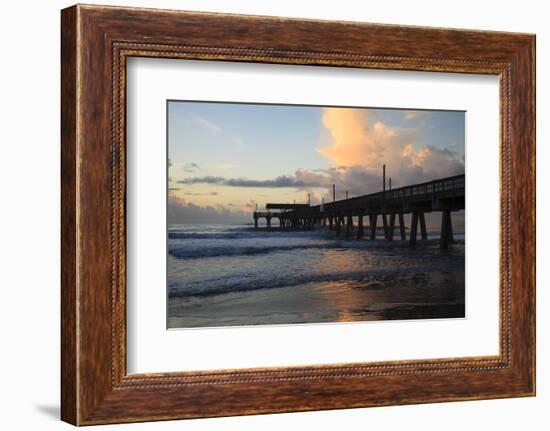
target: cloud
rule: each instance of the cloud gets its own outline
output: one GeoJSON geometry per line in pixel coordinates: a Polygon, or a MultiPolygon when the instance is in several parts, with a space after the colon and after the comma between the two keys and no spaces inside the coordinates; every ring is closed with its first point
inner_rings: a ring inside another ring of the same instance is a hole
{"type": "MultiPolygon", "coordinates": [[[[464,160],[459,154],[449,149],[445,149],[429,145],[422,146],[422,140],[415,129],[400,129],[390,127],[380,121],[373,121],[369,112],[365,110],[334,108],[324,108],[322,123],[331,135],[329,145],[317,149],[324,156],[337,166],[353,168],[347,175],[351,175],[351,179],[363,175],[365,181],[369,178],[380,178],[383,163],[388,167],[388,173],[395,185],[406,185],[459,174],[464,172],[464,160]]],[[[407,111],[415,114],[419,111],[407,111]]]]}
{"type": "Polygon", "coordinates": [[[174,195],[170,195],[168,200],[167,219],[169,224],[189,223],[194,224],[216,224],[220,223],[229,224],[243,223],[250,222],[250,215],[239,209],[235,210],[222,206],[210,206],[202,207],[187,201],[183,198],[174,195]]]}
{"type": "Polygon", "coordinates": [[[357,164],[368,167],[374,167],[379,166],[384,154],[384,143],[390,140],[394,137],[395,132],[387,128],[379,121],[369,128],[370,111],[347,108],[325,108],[323,112],[322,123],[329,132],[331,137],[331,145],[322,148],[318,148],[318,152],[332,161],[337,165],[344,165],[349,166],[357,164]]]}
{"type": "Polygon", "coordinates": [[[191,173],[195,172],[200,171],[200,168],[198,164],[194,163],[185,163],[183,167],[183,171],[186,172],[191,173]]]}
{"type": "MultiPolygon", "coordinates": [[[[184,195],[193,196],[217,196],[218,194],[218,192],[201,193],[185,192],[184,195]]],[[[176,190],[178,190],[177,188],[176,190]]]]}
{"type": "MultiPolygon", "coordinates": [[[[336,166],[325,169],[299,169],[292,175],[279,176],[273,179],[259,180],[236,178],[228,178],[211,176],[187,178],[177,182],[189,185],[206,183],[231,187],[290,188],[304,192],[305,200],[308,192],[312,194],[312,203],[318,203],[324,198],[326,202],[332,201],[332,184],[336,187],[336,199],[343,199],[347,190],[350,197],[382,191],[382,170],[381,166],[376,169],[357,165],[350,166],[336,166]]],[[[417,152],[410,146],[405,146],[402,151],[403,165],[400,169],[387,170],[388,177],[392,177],[392,184],[394,188],[459,174],[465,172],[463,163],[453,151],[428,146],[417,152]]]]}
{"type": "Polygon", "coordinates": [[[310,188],[304,188],[304,194],[307,200],[307,193],[311,193],[311,200],[313,204],[320,203],[323,197],[326,203],[332,201],[332,185],[335,184],[336,194],[336,199],[343,199],[347,190],[350,197],[376,192],[382,188],[381,172],[380,172],[356,165],[352,166],[339,166],[321,170],[311,171],[302,169],[295,173],[304,182],[310,184],[315,184],[315,191],[310,188]]]}
{"type": "Polygon", "coordinates": [[[177,183],[190,185],[203,183],[206,184],[221,184],[223,185],[226,180],[226,179],[222,177],[210,176],[206,176],[202,177],[191,177],[180,180],[177,181],[177,183]]]}
{"type": "Polygon", "coordinates": [[[244,213],[249,214],[254,213],[252,212],[256,211],[257,205],[257,201],[252,199],[249,199],[244,205],[242,209],[244,213]]]}
{"type": "Polygon", "coordinates": [[[217,136],[221,135],[223,131],[222,127],[221,127],[215,123],[201,116],[194,114],[192,114],[193,117],[197,123],[198,123],[210,131],[213,135],[217,136]]]}
{"type": "Polygon", "coordinates": [[[307,201],[307,194],[311,193],[312,203],[320,202],[323,197],[327,202],[332,199],[332,184],[335,184],[338,196],[342,196],[347,189],[351,197],[378,191],[382,188],[381,172],[368,169],[361,166],[341,166],[315,170],[299,169],[292,175],[279,176],[273,179],[261,180],[217,177],[212,176],[188,178],[177,182],[189,185],[202,183],[220,185],[231,187],[283,188],[292,188],[303,192],[307,201]]]}
{"type": "Polygon", "coordinates": [[[403,149],[402,153],[403,157],[409,164],[409,170],[417,168],[421,169],[420,177],[424,179],[435,179],[464,173],[464,157],[460,157],[457,153],[449,149],[431,146],[427,146],[415,152],[411,144],[407,144],[403,149]]]}
{"type": "Polygon", "coordinates": [[[293,188],[316,187],[320,186],[318,182],[317,182],[321,176],[316,177],[307,175],[302,175],[302,171],[298,170],[295,176],[285,175],[277,177],[273,179],[263,180],[259,180],[243,178],[227,178],[215,176],[191,177],[176,181],[181,184],[191,185],[196,184],[213,184],[234,187],[274,188],[280,188],[289,187],[293,188]]]}

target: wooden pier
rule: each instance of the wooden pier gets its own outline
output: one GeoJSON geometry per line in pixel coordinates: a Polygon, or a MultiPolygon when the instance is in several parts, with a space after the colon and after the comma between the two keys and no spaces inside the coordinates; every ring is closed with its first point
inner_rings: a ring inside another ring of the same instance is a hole
{"type": "Polygon", "coordinates": [[[305,204],[267,203],[266,211],[253,213],[255,228],[258,229],[258,221],[262,218],[266,218],[266,228],[271,230],[271,220],[276,217],[279,221],[279,230],[310,230],[319,227],[327,227],[335,232],[336,236],[353,237],[360,239],[367,235],[372,241],[377,238],[377,228],[380,219],[384,239],[392,241],[397,224],[401,241],[406,239],[405,214],[411,214],[411,220],[409,240],[411,245],[416,244],[419,229],[421,241],[427,239],[425,213],[441,212],[441,227],[440,242],[441,248],[447,248],[453,241],[452,212],[465,209],[465,174],[388,190],[385,190],[385,177],[383,191],[312,206],[305,204]],[[368,227],[364,223],[364,217],[368,217],[368,227]],[[355,227],[353,217],[358,219],[355,227]]]}

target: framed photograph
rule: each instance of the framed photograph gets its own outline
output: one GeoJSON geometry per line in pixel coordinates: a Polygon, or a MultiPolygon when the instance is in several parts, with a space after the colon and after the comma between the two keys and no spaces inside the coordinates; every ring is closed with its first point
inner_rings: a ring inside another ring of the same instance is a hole
{"type": "Polygon", "coordinates": [[[207,327],[447,318],[465,318],[465,151],[465,111],[447,111],[206,102],[171,100],[167,103],[168,126],[168,196],[167,325],[169,329],[207,327]]]}
{"type": "Polygon", "coordinates": [[[528,396],[535,395],[535,36],[522,34],[80,5],[62,10],[62,347],[62,420],[82,425],[528,396]]]}

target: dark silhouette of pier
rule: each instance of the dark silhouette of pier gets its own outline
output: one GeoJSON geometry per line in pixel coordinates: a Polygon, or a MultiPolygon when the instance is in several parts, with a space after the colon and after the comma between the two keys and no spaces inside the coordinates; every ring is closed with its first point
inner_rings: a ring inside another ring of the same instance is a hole
{"type": "Polygon", "coordinates": [[[310,230],[321,227],[327,227],[335,232],[337,236],[362,238],[367,234],[372,241],[377,238],[378,219],[381,218],[383,238],[392,242],[397,223],[401,240],[406,240],[405,214],[411,214],[411,223],[409,229],[409,241],[411,245],[416,244],[419,229],[422,241],[427,239],[425,213],[441,212],[441,223],[440,246],[446,249],[453,241],[453,233],[451,212],[465,209],[465,174],[392,189],[386,190],[385,167],[384,165],[383,184],[383,191],[335,201],[335,189],[333,185],[333,202],[318,205],[277,203],[268,203],[264,212],[255,211],[253,215],[256,230],[258,227],[258,221],[262,218],[266,218],[266,229],[271,231],[271,220],[276,217],[279,221],[279,230],[310,230]],[[368,217],[368,226],[364,224],[364,217],[368,217]],[[358,219],[354,227],[354,217],[358,219]]]}

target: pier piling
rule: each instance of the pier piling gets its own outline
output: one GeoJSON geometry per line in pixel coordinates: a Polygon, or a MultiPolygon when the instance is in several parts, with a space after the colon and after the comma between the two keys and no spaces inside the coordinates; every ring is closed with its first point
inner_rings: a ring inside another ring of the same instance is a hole
{"type": "Polygon", "coordinates": [[[352,216],[350,215],[347,216],[346,230],[346,234],[345,235],[347,239],[350,236],[353,225],[353,223],[352,216]]]}
{"type": "Polygon", "coordinates": [[[385,240],[389,238],[389,234],[387,218],[386,214],[381,214],[383,223],[384,236],[385,240]]]}
{"type": "Polygon", "coordinates": [[[425,216],[424,212],[420,212],[419,215],[419,219],[421,231],[421,236],[422,240],[427,240],[427,233],[425,220],[425,216]]]}
{"type": "Polygon", "coordinates": [[[412,218],[410,232],[410,242],[411,246],[416,244],[417,236],[418,218],[418,214],[417,211],[412,213],[412,218]]]}
{"type": "Polygon", "coordinates": [[[371,214],[370,216],[369,214],[370,230],[370,238],[371,240],[375,240],[376,238],[376,232],[377,218],[377,214],[371,214]]]}
{"type": "Polygon", "coordinates": [[[361,239],[364,233],[363,218],[363,214],[361,211],[358,216],[357,238],[357,239],[361,239]]]}
{"type": "Polygon", "coordinates": [[[453,235],[451,215],[451,210],[446,210],[442,212],[441,234],[440,239],[440,247],[443,249],[447,249],[449,245],[453,242],[453,235]]]}
{"type": "MultiPolygon", "coordinates": [[[[387,240],[391,241],[393,240],[395,225],[395,218],[396,214],[395,213],[391,213],[390,216],[388,230],[388,235],[387,240]]],[[[391,180],[390,178],[390,182],[391,184],[391,180]]]]}
{"type": "Polygon", "coordinates": [[[399,218],[400,234],[401,240],[406,240],[405,225],[404,219],[404,215],[403,213],[399,213],[399,218]]]}

